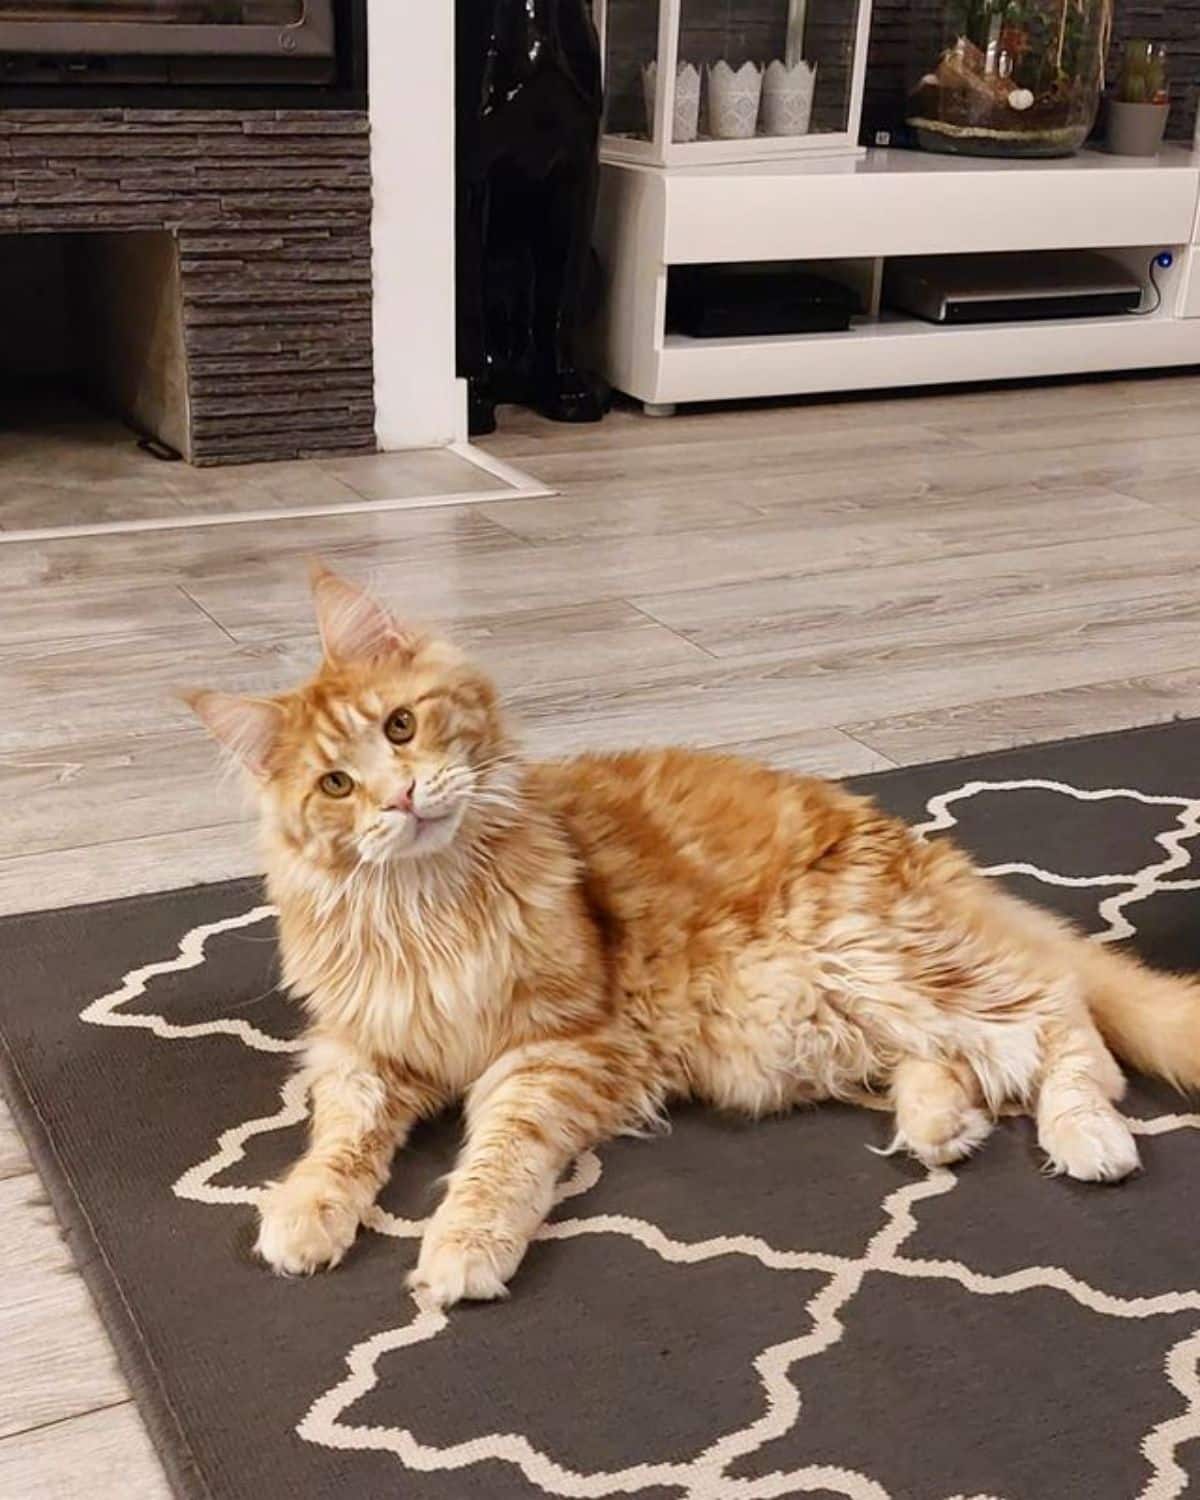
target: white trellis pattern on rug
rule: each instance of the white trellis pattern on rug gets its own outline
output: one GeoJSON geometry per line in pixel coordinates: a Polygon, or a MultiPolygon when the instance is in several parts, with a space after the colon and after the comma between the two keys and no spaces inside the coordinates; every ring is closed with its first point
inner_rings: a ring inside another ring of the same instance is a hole
{"type": "MultiPolygon", "coordinates": [[[[901,1250],[919,1226],[915,1214],[921,1203],[954,1191],[956,1173],[939,1168],[884,1197],[881,1225],[857,1256],[779,1249],[750,1232],[692,1241],[676,1239],[648,1219],[609,1213],[554,1217],[541,1233],[549,1241],[608,1235],[626,1236],[669,1264],[686,1265],[726,1256],[746,1256],[772,1272],[810,1271],[829,1278],[804,1309],[810,1325],[803,1334],[764,1348],[753,1363],[762,1391],[762,1413],[751,1424],[723,1435],[686,1462],[647,1463],[614,1471],[579,1472],[539,1449],[520,1433],[474,1433],[447,1447],[424,1444],[406,1428],[356,1425],[349,1417],[355,1404],[374,1388],[383,1356],[433,1341],[449,1327],[448,1315],[414,1306],[410,1320],[358,1342],[346,1355],[347,1375],[332,1388],[315,1396],[296,1432],[309,1443],[346,1451],[387,1450],[412,1471],[456,1470],[493,1460],[509,1464],[546,1495],[591,1500],[669,1486],[685,1500],[762,1500],[819,1491],[858,1500],[898,1500],[877,1479],[849,1468],[814,1465],[756,1478],[733,1478],[730,1466],[796,1427],[803,1413],[802,1365],[836,1345],[843,1334],[842,1315],[869,1275],[949,1281],[980,1297],[1015,1296],[1033,1289],[1052,1289],[1101,1317],[1142,1319],[1200,1311],[1200,1289],[1186,1288],[1150,1297],[1121,1297],[1098,1288],[1057,1266],[1032,1265],[1004,1275],[985,1274],[959,1262],[906,1257],[901,1250]]],[[[990,866],[988,876],[1021,874],[1051,886],[1096,889],[1103,926],[1096,940],[1109,943],[1135,935],[1129,909],[1157,893],[1200,890],[1200,879],[1172,878],[1191,863],[1187,842],[1200,834],[1200,800],[1115,788],[1088,790],[1051,780],[972,781],[929,799],[922,836],[955,827],[955,806],[981,795],[1027,790],[1053,793],[1085,803],[1124,799],[1175,810],[1175,826],[1154,837],[1162,855],[1134,871],[1078,876],[1021,862],[990,866]]],[[[297,1053],[299,1042],[266,1033],[237,1017],[180,1025],[159,1014],[125,1010],[161,976],[201,966],[210,939],[271,920],[274,908],[258,905],[234,917],[201,925],[182,935],[176,955],[130,971],[116,990],[91,1002],[80,1015],[90,1025],[146,1029],[166,1041],[224,1035],[260,1053],[297,1053]]],[[[1200,1434],[1200,1322],[1167,1352],[1163,1411],[1176,1410],[1181,1395],[1186,1409],[1151,1426],[1140,1446],[1152,1473],[1136,1500],[1172,1500],[1186,1491],[1190,1478],[1177,1459],[1177,1449],[1200,1434]]],[[[242,1160],[252,1138],[297,1125],[307,1116],[303,1088],[295,1076],[283,1085],[277,1112],[236,1124],[222,1133],[212,1154],[186,1171],[173,1186],[177,1197],[205,1204],[256,1204],[261,1187],[219,1185],[215,1179],[242,1160]]],[[[556,1211],[568,1202],[580,1207],[603,1173],[602,1157],[589,1151],[559,1188],[556,1211]]],[[[1200,1129],[1200,1114],[1178,1113],[1129,1121],[1135,1133],[1147,1136],[1200,1129]]],[[[366,1222],[370,1231],[400,1239],[419,1240],[425,1221],[402,1219],[377,1207],[366,1222]]],[[[944,1500],[1005,1500],[1001,1495],[946,1496],[944,1500]]]]}

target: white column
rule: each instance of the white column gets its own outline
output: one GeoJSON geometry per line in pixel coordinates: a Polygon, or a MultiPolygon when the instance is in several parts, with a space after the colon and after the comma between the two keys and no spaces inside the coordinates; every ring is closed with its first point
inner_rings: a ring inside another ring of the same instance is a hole
{"type": "Polygon", "coordinates": [[[454,5],[446,0],[368,0],[368,33],[373,185],[374,345],[377,438],[383,450],[446,444],[464,435],[465,405],[454,369],[454,5]]]}

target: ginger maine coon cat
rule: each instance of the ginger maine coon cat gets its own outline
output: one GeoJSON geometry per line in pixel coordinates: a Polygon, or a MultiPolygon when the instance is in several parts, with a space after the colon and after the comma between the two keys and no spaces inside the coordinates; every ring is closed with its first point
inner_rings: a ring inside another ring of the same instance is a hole
{"type": "Polygon", "coordinates": [[[922,843],[904,824],[837,786],[720,756],[665,749],[533,765],[520,757],[490,681],[450,644],[404,626],[357,586],[317,568],[313,584],[325,659],[310,683],[271,699],[195,693],[194,710],[249,770],[259,790],[269,891],[278,908],[284,981],[305,1004],[312,1129],[307,1153],[262,1200],[258,1252],[279,1273],[309,1273],[342,1259],[413,1123],[457,1100],[465,1104],[466,1140],[410,1279],[418,1296],[437,1305],[501,1296],[549,1208],[557,1178],[583,1148],[655,1121],[674,1100],[690,1097],[754,1115],[824,1098],[884,1102],[895,1111],[895,1144],[929,1165],[953,1162],[981,1145],[1002,1107],[1029,1109],[1051,1168],[1083,1180],[1115,1180],[1137,1168],[1135,1140],[1114,1105],[1124,1084],[1113,1053],[1184,1086],[1200,1085],[1200,984],[1151,972],[1129,957],[1098,947],[986,881],[950,842],[922,843]]]}

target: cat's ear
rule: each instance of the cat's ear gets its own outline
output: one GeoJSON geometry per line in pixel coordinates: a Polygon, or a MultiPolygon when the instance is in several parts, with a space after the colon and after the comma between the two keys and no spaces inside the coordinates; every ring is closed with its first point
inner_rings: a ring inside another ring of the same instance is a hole
{"type": "Polygon", "coordinates": [[[245,697],[213,691],[199,691],[182,694],[184,699],[216,739],[234,754],[251,773],[262,780],[267,775],[271,756],[282,728],[284,713],[280,705],[268,699],[245,697]]]}
{"type": "Polygon", "coordinates": [[[318,627],[326,660],[334,664],[372,660],[394,653],[412,650],[416,639],[367,590],[327,569],[318,559],[310,563],[310,578],[318,627]]]}

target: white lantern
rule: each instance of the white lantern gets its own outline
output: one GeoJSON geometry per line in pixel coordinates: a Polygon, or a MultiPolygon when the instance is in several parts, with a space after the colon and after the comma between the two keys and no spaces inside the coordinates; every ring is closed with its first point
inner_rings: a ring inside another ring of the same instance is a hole
{"type": "Polygon", "coordinates": [[[745,161],[778,156],[858,155],[872,0],[593,0],[605,59],[606,118],[602,150],[605,160],[669,166],[745,161]]]}

